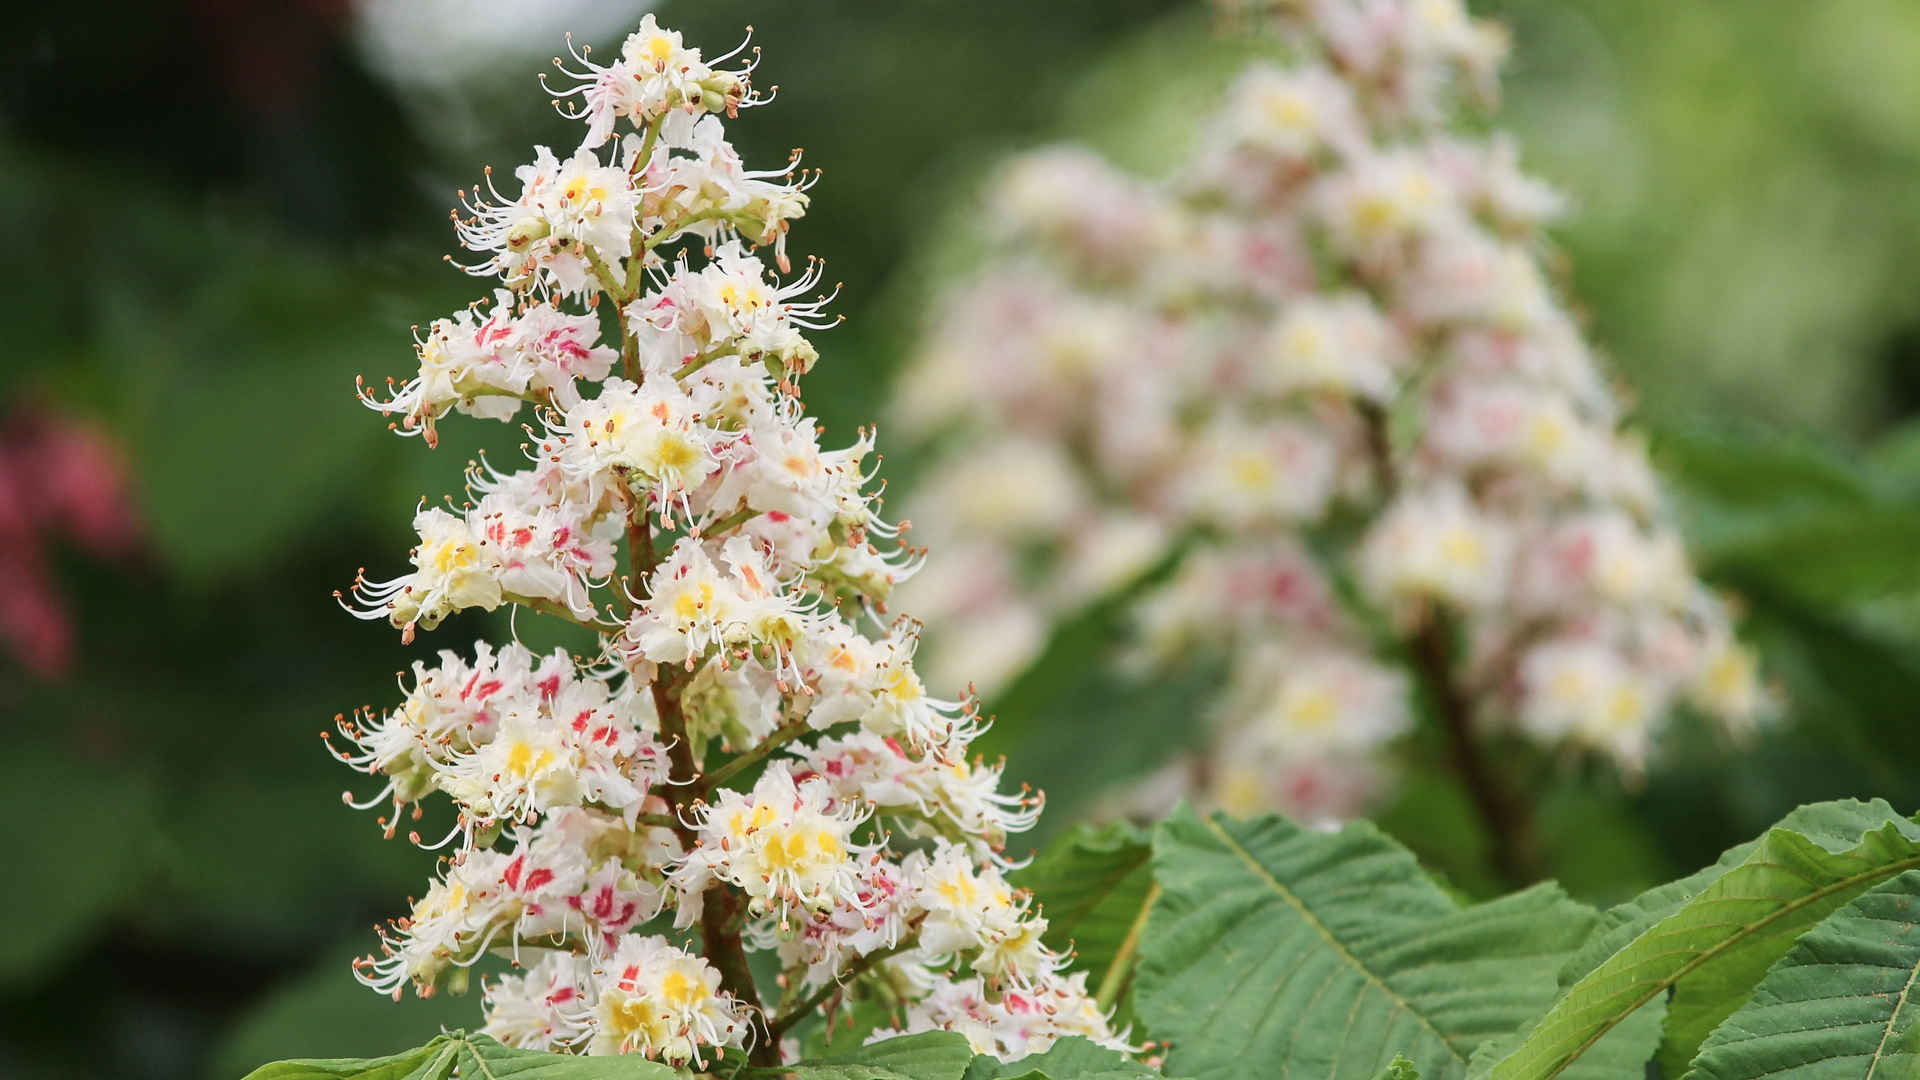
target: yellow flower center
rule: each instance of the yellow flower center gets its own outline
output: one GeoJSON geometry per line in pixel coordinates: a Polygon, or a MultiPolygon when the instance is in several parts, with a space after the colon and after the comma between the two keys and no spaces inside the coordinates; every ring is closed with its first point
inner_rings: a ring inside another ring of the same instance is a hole
{"type": "Polygon", "coordinates": [[[1543,459],[1554,457],[1568,445],[1570,434],[1566,426],[1559,418],[1549,414],[1535,416],[1530,422],[1528,432],[1528,445],[1534,455],[1543,459]]]}
{"type": "Polygon", "coordinates": [[[552,764],[555,755],[549,750],[535,748],[528,742],[522,740],[513,742],[509,749],[506,765],[506,770],[510,775],[523,780],[543,771],[552,764]]]}
{"type": "Polygon", "coordinates": [[[963,871],[950,879],[939,884],[937,890],[948,902],[956,906],[971,906],[978,901],[978,890],[970,875],[963,871]]]}
{"type": "Polygon", "coordinates": [[[675,611],[677,616],[684,621],[691,621],[710,611],[713,605],[714,591],[710,584],[702,583],[694,590],[684,591],[675,599],[675,611]]]}
{"type": "Polygon", "coordinates": [[[734,312],[751,311],[767,306],[768,300],[763,290],[755,285],[740,286],[728,281],[719,291],[722,301],[734,312]]]}
{"type": "Polygon", "coordinates": [[[662,997],[674,1008],[684,1010],[691,1006],[702,994],[703,989],[699,983],[677,970],[670,970],[662,980],[661,989],[662,997]]]}
{"type": "Polygon", "coordinates": [[[1319,732],[1331,727],[1337,716],[1338,711],[1337,702],[1333,695],[1324,689],[1314,689],[1293,697],[1286,710],[1286,718],[1289,727],[1302,732],[1319,732]]]}
{"type": "Polygon", "coordinates": [[[698,461],[701,455],[699,448],[689,440],[672,433],[665,433],[658,439],[651,455],[651,470],[657,474],[685,469],[698,461]]]}
{"type": "Polygon", "coordinates": [[[474,546],[463,541],[454,540],[435,545],[428,552],[428,563],[440,574],[449,574],[455,571],[470,568],[475,562],[477,558],[474,546]]]}
{"type": "Polygon", "coordinates": [[[1640,722],[1643,711],[1643,700],[1638,688],[1624,685],[1615,689],[1608,697],[1605,718],[1609,730],[1622,730],[1635,726],[1640,722]]]}
{"type": "Polygon", "coordinates": [[[1230,465],[1233,482],[1239,487],[1252,492],[1264,491],[1274,486],[1276,481],[1275,471],[1271,461],[1263,455],[1247,453],[1235,456],[1230,465]]]}
{"type": "Polygon", "coordinates": [[[1485,552],[1479,538],[1467,529],[1457,527],[1447,531],[1441,539],[1439,547],[1442,558],[1447,562],[1458,566],[1477,567],[1484,561],[1485,552]]]}
{"type": "Polygon", "coordinates": [[[1265,103],[1268,119],[1276,126],[1290,131],[1303,132],[1311,129],[1313,122],[1313,110],[1303,98],[1294,93],[1278,93],[1269,96],[1265,103]]]}
{"type": "Polygon", "coordinates": [[[919,679],[910,668],[902,666],[893,671],[885,689],[898,701],[912,701],[920,698],[924,691],[919,679]]]}

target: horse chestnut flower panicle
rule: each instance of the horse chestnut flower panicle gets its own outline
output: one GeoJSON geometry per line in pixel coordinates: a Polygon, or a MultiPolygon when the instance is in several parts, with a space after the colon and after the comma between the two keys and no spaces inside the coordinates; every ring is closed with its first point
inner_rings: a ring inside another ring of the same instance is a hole
{"type": "Polygon", "coordinates": [[[932,697],[914,666],[917,625],[903,618],[872,639],[850,617],[883,612],[892,589],[921,565],[870,489],[870,429],[843,450],[823,450],[797,385],[820,355],[805,334],[827,327],[818,262],[786,281],[785,239],[813,178],[795,167],[751,173],[726,141],[723,120],[761,102],[746,66],[708,60],[649,16],[608,65],[577,51],[554,92],[562,112],[587,122],[581,146],[565,158],[539,147],[514,192],[463,192],[455,223],[476,274],[500,279],[490,302],[436,321],[417,340],[419,375],[361,400],[436,447],[448,413],[523,423],[532,435],[522,470],[471,467],[466,504],[420,508],[410,570],[379,583],[360,577],[342,604],[411,638],[460,610],[516,606],[590,631],[597,651],[536,655],[516,642],[415,664],[400,705],[339,718],[334,756],[380,785],[356,807],[379,807],[388,837],[438,792],[454,804],[453,827],[419,845],[450,850],[443,871],[355,969],[362,983],[395,997],[466,985],[466,970],[489,953],[508,957],[516,969],[484,986],[485,1031],[510,1045],[587,1054],[628,1053],[699,1068],[734,1047],[762,1066],[782,1064],[781,1036],[850,995],[882,989],[910,1027],[964,1029],[983,1052],[1029,1053],[1070,1032],[1124,1048],[1083,984],[1041,940],[1046,919],[1000,878],[1007,836],[1035,823],[1040,795],[999,791],[1002,768],[967,759],[979,727],[973,702],[932,697]],[[762,1000],[748,952],[771,951],[785,972],[783,1001],[762,1000]],[[895,836],[933,844],[933,852],[893,848],[895,836]]]}
{"type": "Polygon", "coordinates": [[[1552,748],[1608,756],[1630,775],[1642,767],[1665,720],[1683,701],[1740,734],[1774,707],[1724,603],[1694,577],[1638,439],[1621,427],[1622,406],[1546,272],[1544,227],[1564,209],[1556,192],[1520,171],[1512,141],[1449,130],[1449,118],[1490,97],[1505,35],[1452,0],[1239,0],[1248,21],[1288,40],[1290,63],[1253,62],[1198,121],[1193,146],[1160,148],[1173,171],[1158,182],[1127,175],[1084,148],[1047,149],[1016,158],[988,184],[985,219],[994,245],[978,271],[944,296],[895,410],[932,458],[912,518],[943,556],[903,596],[929,620],[933,682],[965,676],[990,689],[1037,657],[1052,624],[1129,584],[1187,538],[1198,539],[1169,580],[1137,606],[1136,670],[1161,675],[1210,652],[1229,665],[1211,749],[1148,781],[1118,807],[1152,813],[1184,795],[1241,813],[1274,807],[1316,822],[1355,817],[1384,792],[1390,750],[1422,700],[1448,702],[1455,732],[1516,731],[1552,748]]]}

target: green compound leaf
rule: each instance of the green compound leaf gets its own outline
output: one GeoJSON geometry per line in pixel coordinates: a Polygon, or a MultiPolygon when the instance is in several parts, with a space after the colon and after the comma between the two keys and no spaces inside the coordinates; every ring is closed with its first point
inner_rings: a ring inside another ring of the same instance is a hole
{"type": "Polygon", "coordinates": [[[959,1080],[968,1075],[975,1055],[967,1039],[959,1033],[940,1031],[895,1037],[861,1047],[850,1053],[812,1062],[765,1068],[752,1067],[740,1070],[740,1076],[760,1078],[791,1077],[795,1080],[959,1080]]]}
{"type": "Polygon", "coordinates": [[[1599,1040],[1649,1002],[1672,990],[1659,1062],[1668,1075],[1678,1075],[1710,1032],[1746,1000],[1768,967],[1786,953],[1800,934],[1861,893],[1920,864],[1920,827],[1894,813],[1887,804],[1848,801],[1803,807],[1755,843],[1732,849],[1715,865],[1678,882],[1657,888],[1609,913],[1598,932],[1562,974],[1568,990],[1519,1046],[1492,1070],[1493,1080],[1540,1080],[1564,1076],[1599,1040]]]}
{"type": "Polygon", "coordinates": [[[1548,884],[1484,904],[1464,908],[1435,885],[1406,851],[1363,822],[1330,834],[1304,830],[1276,816],[1241,822],[1220,817],[1204,820],[1182,809],[1155,832],[1154,872],[1163,892],[1153,911],[1142,950],[1135,1001],[1149,1038],[1169,1040],[1168,1075],[1238,1078],[1256,1061],[1262,1074],[1374,1080],[1401,1053],[1421,1062],[1431,1080],[1463,1078],[1476,1047],[1520,1029],[1554,998],[1557,973],[1595,924],[1599,915],[1548,884]]]}
{"type": "Polygon", "coordinates": [[[1011,1063],[1003,1063],[990,1056],[977,1057],[965,1075],[965,1080],[1132,1080],[1159,1076],[1154,1070],[1117,1051],[1106,1049],[1079,1036],[1057,1040],[1045,1053],[1031,1055],[1011,1063]]]}
{"type": "Polygon", "coordinates": [[[264,1065],[248,1074],[243,1080],[443,1080],[452,1075],[456,1057],[462,1045],[458,1036],[440,1036],[420,1047],[397,1054],[378,1058],[351,1059],[347,1058],[287,1060],[264,1065]]]}
{"type": "Polygon", "coordinates": [[[1012,876],[1014,885],[1032,890],[1050,924],[1044,942],[1063,953],[1070,945],[1075,954],[1073,969],[1087,972],[1090,989],[1099,987],[1143,910],[1152,885],[1150,839],[1143,830],[1123,822],[1095,830],[1084,826],[1054,842],[1035,861],[1012,876]]]}
{"type": "Polygon", "coordinates": [[[1758,984],[1751,998],[1708,1037],[1685,1080],[1891,1080],[1920,1074],[1920,871],[1909,871],[1862,895],[1807,932],[1758,984]]]}

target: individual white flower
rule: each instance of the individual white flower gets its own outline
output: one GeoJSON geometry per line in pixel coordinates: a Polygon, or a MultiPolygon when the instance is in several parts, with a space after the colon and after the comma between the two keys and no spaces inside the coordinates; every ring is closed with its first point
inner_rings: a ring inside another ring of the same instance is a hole
{"type": "Polygon", "coordinates": [[[396,388],[390,380],[388,400],[377,399],[364,386],[359,393],[364,403],[382,413],[401,417],[396,429],[405,434],[422,434],[430,446],[437,444],[436,421],[452,409],[478,417],[506,420],[517,414],[525,399],[550,400],[566,406],[579,399],[575,380],[604,378],[617,351],[598,344],[599,324],[593,317],[567,313],[548,303],[533,304],[516,316],[514,295],[505,289],[495,291],[492,313],[482,320],[474,307],[435,321],[415,345],[420,365],[417,377],[396,388]]]}
{"type": "Polygon", "coordinates": [[[1367,264],[1394,264],[1405,258],[1406,245],[1455,221],[1461,212],[1455,194],[1424,156],[1411,150],[1391,150],[1357,158],[1349,168],[1319,180],[1316,195],[1320,218],[1333,242],[1343,254],[1367,264]]]}
{"type": "Polygon", "coordinates": [[[918,941],[928,954],[963,954],[973,969],[991,980],[1006,979],[1021,983],[1034,981],[1058,970],[1065,962],[1041,943],[1048,921],[1029,910],[1028,898],[1016,894],[993,865],[977,865],[972,854],[963,847],[938,841],[931,857],[916,851],[902,865],[915,892],[916,906],[926,912],[918,941]]]}
{"type": "Polygon", "coordinates": [[[400,706],[376,716],[371,709],[363,710],[350,722],[338,717],[337,727],[351,749],[328,744],[336,759],[356,769],[389,777],[388,784],[373,796],[351,805],[364,809],[392,796],[395,815],[380,821],[390,837],[397,827],[399,807],[419,800],[435,787],[435,764],[491,740],[502,715],[521,706],[529,696],[551,696],[572,672],[572,662],[562,650],[537,658],[516,642],[497,651],[485,641],[475,643],[475,660],[470,664],[451,650],[441,650],[436,667],[417,660],[412,666],[413,686],[402,685],[406,698],[400,706]]]}
{"type": "Polygon", "coordinates": [[[1214,748],[1207,762],[1208,784],[1197,792],[1182,791],[1181,798],[1204,798],[1231,815],[1248,816],[1277,810],[1294,820],[1317,828],[1332,829],[1364,813],[1388,788],[1391,774],[1378,754],[1317,754],[1313,752],[1279,752],[1257,733],[1243,731],[1229,735],[1214,748]]]}
{"type": "Polygon", "coordinates": [[[857,689],[871,704],[859,718],[866,730],[886,736],[901,736],[911,746],[969,741],[979,727],[962,702],[938,699],[930,696],[912,662],[918,644],[919,624],[905,618],[892,624],[877,661],[869,671],[867,684],[857,689]]]}
{"type": "Polygon", "coordinates": [[[667,776],[666,753],[635,721],[654,722],[651,696],[628,685],[616,693],[601,679],[566,680],[553,695],[522,699],[506,712],[494,733],[471,752],[448,754],[433,763],[439,783],[477,822],[520,821],[564,807],[592,804],[624,816],[631,824],[650,788],[667,776]]]}
{"type": "Polygon", "coordinates": [[[1135,1049],[1112,1033],[1110,1021],[1086,989],[1083,971],[1067,976],[1048,976],[1033,983],[995,989],[979,978],[937,982],[929,992],[908,1004],[901,1027],[878,1030],[868,1037],[869,1043],[904,1034],[938,1030],[959,1032],[967,1037],[973,1051],[1011,1061],[1046,1051],[1058,1038],[1077,1035],[1123,1053],[1135,1049]]]}
{"type": "Polygon", "coordinates": [[[1597,605],[1626,610],[1651,609],[1682,611],[1692,596],[1692,579],[1681,544],[1673,533],[1646,530],[1630,516],[1618,511],[1600,511],[1568,516],[1555,524],[1545,536],[1529,546],[1522,563],[1514,600],[1523,611],[1573,613],[1591,610],[1597,605]]]}
{"type": "Polygon", "coordinates": [[[687,536],[678,541],[647,583],[647,596],[628,622],[625,641],[634,655],[658,663],[690,662],[716,647],[744,639],[746,603],[733,581],[716,566],[701,541],[687,536]]]}
{"type": "Polygon", "coordinates": [[[708,880],[717,879],[742,889],[754,914],[776,912],[784,923],[790,912],[828,910],[838,904],[857,902],[860,875],[857,858],[871,849],[854,841],[854,831],[869,815],[871,809],[855,802],[837,800],[830,785],[817,781],[797,781],[789,768],[777,763],[766,770],[748,794],[724,789],[714,793],[714,802],[696,809],[698,846],[674,869],[672,877],[682,896],[678,925],[688,925],[708,880]]]}
{"type": "Polygon", "coordinates": [[[1323,431],[1304,423],[1283,420],[1257,424],[1223,416],[1195,438],[1185,475],[1178,481],[1177,498],[1196,518],[1240,529],[1257,522],[1309,520],[1318,516],[1332,497],[1339,450],[1323,431]]]}
{"type": "Polygon", "coordinates": [[[1266,681],[1267,690],[1243,707],[1255,737],[1283,753],[1316,758],[1339,754],[1356,755],[1373,750],[1409,729],[1408,688],[1404,675],[1350,653],[1322,647],[1305,651],[1278,649],[1263,650],[1264,661],[1257,659],[1241,666],[1248,670],[1272,672],[1277,676],[1266,681]]]}
{"type": "Polygon", "coordinates": [[[804,301],[797,299],[819,287],[821,271],[818,263],[791,282],[769,281],[764,263],[733,240],[716,246],[711,262],[699,269],[676,273],[665,286],[634,301],[629,315],[659,330],[671,330],[689,338],[698,352],[732,344],[745,354],[774,354],[786,367],[787,355],[798,348],[789,333],[796,327],[820,329],[833,324],[822,312],[826,300],[804,301]]]}
{"type": "Polygon", "coordinates": [[[564,468],[577,475],[603,474],[616,469],[628,475],[636,493],[645,496],[644,508],[668,515],[690,516],[689,492],[704,483],[718,469],[717,450],[726,437],[703,425],[694,403],[672,379],[650,379],[638,386],[618,377],[605,382],[599,396],[567,410],[559,433],[563,440],[559,451],[564,468]]]}
{"type": "Polygon", "coordinates": [[[1259,348],[1263,382],[1275,392],[1320,391],[1347,395],[1373,402],[1387,402],[1396,388],[1399,368],[1404,362],[1404,347],[1393,328],[1365,296],[1346,294],[1324,299],[1309,297],[1287,306],[1259,348]]]}
{"type": "Polygon", "coordinates": [[[811,522],[830,523],[839,509],[839,477],[829,469],[829,457],[821,451],[814,421],[803,417],[788,419],[771,417],[765,422],[754,424],[739,441],[727,475],[712,498],[717,506],[743,505],[754,512],[772,511],[811,522]]]}
{"type": "Polygon", "coordinates": [[[632,935],[623,938],[618,949],[598,967],[591,1016],[590,1054],[634,1053],[675,1066],[702,1066],[710,1053],[743,1045],[751,1030],[749,1019],[736,999],[720,991],[721,974],[703,958],[686,953],[660,937],[632,935]]]}
{"type": "Polygon", "coordinates": [[[433,881],[424,896],[412,904],[408,916],[381,930],[382,955],[355,960],[354,977],[363,984],[398,1000],[409,981],[422,997],[432,993],[436,980],[451,967],[470,965],[512,920],[514,902],[498,890],[491,851],[449,867],[446,877],[433,881]]]}
{"type": "Polygon", "coordinates": [[[909,888],[902,867],[876,855],[865,860],[859,870],[859,882],[854,896],[829,908],[810,912],[793,934],[775,937],[784,968],[804,968],[800,985],[809,989],[823,986],[840,976],[852,960],[901,946],[911,935],[910,921],[919,914],[913,890],[909,888]]]}
{"type": "Polygon", "coordinates": [[[1455,225],[1431,230],[1401,288],[1404,316],[1423,327],[1477,325],[1511,333],[1526,333],[1559,317],[1551,292],[1532,254],[1518,245],[1497,241],[1478,228],[1455,225]]]}
{"type": "Polygon", "coordinates": [[[1595,639],[1570,638],[1543,643],[1529,650],[1520,665],[1521,694],[1519,721],[1523,729],[1535,737],[1553,742],[1565,739],[1611,755],[1626,769],[1637,771],[1645,760],[1656,726],[1665,713],[1668,691],[1608,644],[1595,639]]]}
{"type": "Polygon", "coordinates": [[[1498,601],[1505,587],[1512,540],[1504,525],[1478,512],[1462,490],[1453,485],[1437,485],[1425,490],[1401,494],[1374,523],[1363,544],[1359,558],[1362,582],[1376,600],[1393,606],[1430,599],[1469,610],[1483,609],[1498,601]]]}
{"type": "Polygon", "coordinates": [[[1606,435],[1594,431],[1563,396],[1513,382],[1459,382],[1448,383],[1435,392],[1422,448],[1434,458],[1463,473],[1494,467],[1529,469],[1564,491],[1578,488],[1601,463],[1606,435]]]}
{"type": "Polygon", "coordinates": [[[563,1051],[577,1047],[590,1029],[582,1014],[584,997],[591,989],[591,962],[584,956],[557,950],[541,950],[538,958],[520,974],[505,974],[484,986],[483,998],[486,1020],[480,1031],[506,1045],[530,1050],[563,1051]]]}
{"type": "Polygon", "coordinates": [[[1304,165],[1326,150],[1349,155],[1365,142],[1365,132],[1348,85],[1336,75],[1318,64],[1287,71],[1266,63],[1256,63],[1242,73],[1228,92],[1226,106],[1219,112],[1213,136],[1235,150],[1256,152],[1289,163],[1304,165]]]}
{"type": "Polygon", "coordinates": [[[461,244],[485,258],[465,268],[475,275],[500,277],[511,287],[557,291],[562,296],[581,296],[597,286],[593,259],[606,263],[624,260],[632,251],[632,235],[637,222],[638,198],[625,169],[603,165],[593,152],[584,148],[561,162],[548,147],[539,146],[534,161],[515,170],[522,194],[511,200],[492,187],[490,170],[485,196],[476,188],[471,198],[461,195],[465,217],[454,215],[461,244]]]}
{"type": "MultiPolygon", "coordinates": [[[[726,137],[717,118],[674,112],[666,117],[660,129],[659,149],[644,164],[645,206],[659,222],[661,239],[699,238],[717,244],[732,234],[752,243],[772,246],[776,265],[783,273],[791,269],[784,247],[791,222],[803,216],[810,201],[805,192],[819,176],[800,169],[797,150],[783,169],[747,170],[726,137]]],[[[641,167],[638,156],[645,141],[634,133],[623,140],[630,167],[641,167]]]]}
{"type": "Polygon", "coordinates": [[[899,821],[909,835],[943,836],[956,843],[970,844],[976,857],[998,859],[1009,834],[1028,830],[1039,817],[1043,799],[1027,792],[1009,796],[998,791],[1002,768],[959,758],[950,760],[930,749],[917,756],[908,752],[897,740],[867,732],[826,739],[795,753],[804,766],[799,779],[818,777],[831,786],[840,798],[872,804],[879,812],[899,821]]]}
{"type": "Polygon", "coordinates": [[[1760,679],[1757,659],[1753,651],[1738,643],[1725,626],[1713,626],[1709,631],[1697,671],[1686,687],[1687,699],[1698,708],[1720,721],[1725,728],[1736,736],[1748,734],[1761,722],[1773,716],[1779,704],[1760,679]]]}
{"type": "Polygon", "coordinates": [[[609,578],[615,567],[615,544],[623,528],[617,516],[600,512],[597,506],[573,500],[569,491],[555,491],[548,478],[535,469],[501,476],[475,488],[482,496],[466,513],[466,519],[482,533],[502,591],[514,598],[553,601],[584,621],[595,618],[590,589],[609,578]]]}
{"type": "Polygon", "coordinates": [[[660,27],[652,14],[645,15],[639,28],[625,38],[617,59],[604,66],[593,63],[587,50],[573,51],[572,60],[586,70],[572,71],[556,60],[561,74],[572,82],[557,87],[542,82],[559,99],[579,96],[580,104],[571,110],[556,100],[564,115],[588,121],[583,147],[599,146],[614,132],[618,119],[627,119],[637,128],[643,128],[675,109],[688,113],[724,112],[731,116],[741,107],[756,103],[746,81],[751,68],[735,71],[714,69],[744,51],[746,45],[711,61],[703,60],[701,50],[685,46],[680,33],[660,27]]]}
{"type": "Polygon", "coordinates": [[[436,507],[422,507],[413,520],[420,541],[411,554],[414,572],[382,582],[369,582],[357,577],[352,592],[360,607],[348,609],[359,618],[387,620],[404,629],[410,641],[415,624],[432,629],[451,612],[471,606],[493,611],[506,600],[499,576],[500,566],[485,542],[464,518],[436,507]]]}

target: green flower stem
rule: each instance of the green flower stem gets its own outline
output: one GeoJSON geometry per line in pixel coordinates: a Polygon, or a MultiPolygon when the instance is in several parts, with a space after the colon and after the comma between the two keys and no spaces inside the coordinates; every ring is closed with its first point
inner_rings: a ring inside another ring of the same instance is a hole
{"type": "Polygon", "coordinates": [[[581,618],[562,606],[551,601],[528,598],[517,598],[512,601],[518,605],[541,614],[556,618],[597,633],[606,633],[610,628],[581,618]]]}
{"type": "Polygon", "coordinates": [[[763,741],[715,770],[706,777],[706,784],[709,788],[724,785],[727,781],[766,757],[774,751],[806,733],[811,728],[804,716],[787,723],[774,731],[763,741]]]}
{"type": "Polygon", "coordinates": [[[675,372],[673,377],[677,380],[683,379],[699,370],[714,361],[725,357],[737,355],[737,349],[723,349],[698,356],[690,360],[675,372]]]}
{"type": "Polygon", "coordinates": [[[734,513],[723,518],[703,530],[703,535],[708,537],[715,536],[737,527],[759,515],[760,511],[744,507],[734,513]]]}

